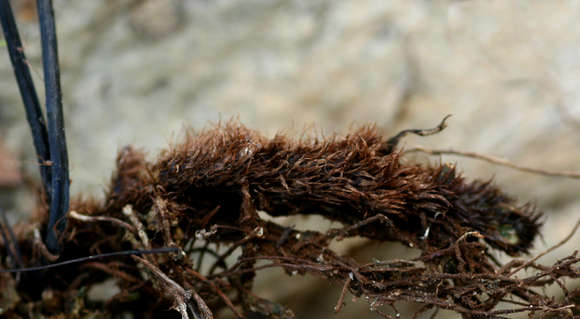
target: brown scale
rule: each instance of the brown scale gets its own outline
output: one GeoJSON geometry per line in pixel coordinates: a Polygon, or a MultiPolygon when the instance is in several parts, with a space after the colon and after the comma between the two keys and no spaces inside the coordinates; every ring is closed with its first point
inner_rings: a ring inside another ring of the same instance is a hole
{"type": "Polygon", "coordinates": [[[269,140],[237,123],[231,123],[213,129],[188,135],[184,143],[164,152],[156,163],[146,163],[140,153],[127,149],[122,151],[118,160],[118,176],[113,179],[113,185],[102,210],[118,209],[130,202],[141,211],[149,211],[154,196],[160,196],[179,207],[186,218],[201,219],[219,205],[220,209],[211,220],[235,224],[238,219],[242,187],[247,186],[256,208],[273,216],[302,215],[316,214],[349,226],[378,215],[386,216],[386,223],[374,222],[354,230],[356,234],[374,239],[400,241],[424,248],[445,248],[466,232],[475,231],[481,233],[489,244],[511,255],[527,252],[538,232],[540,215],[530,204],[518,205],[515,200],[502,192],[489,181],[467,181],[450,165],[427,166],[402,164],[400,158],[403,152],[392,147],[393,141],[381,137],[374,127],[365,127],[343,138],[293,140],[281,135],[269,140]]]}

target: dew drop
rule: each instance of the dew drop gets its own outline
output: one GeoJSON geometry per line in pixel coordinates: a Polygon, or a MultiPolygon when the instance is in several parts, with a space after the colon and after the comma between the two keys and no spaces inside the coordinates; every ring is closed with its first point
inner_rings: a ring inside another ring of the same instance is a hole
{"type": "Polygon", "coordinates": [[[264,235],[264,231],[263,227],[259,227],[256,232],[256,236],[259,238],[262,238],[264,235]]]}

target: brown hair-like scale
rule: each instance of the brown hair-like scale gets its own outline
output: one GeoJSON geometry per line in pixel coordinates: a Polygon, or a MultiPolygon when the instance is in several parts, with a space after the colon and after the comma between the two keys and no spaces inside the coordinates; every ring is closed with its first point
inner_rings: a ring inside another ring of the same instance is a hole
{"type": "Polygon", "coordinates": [[[220,206],[212,221],[235,224],[239,218],[242,188],[247,187],[255,207],[273,216],[317,214],[348,226],[353,225],[377,215],[384,215],[389,223],[371,222],[350,232],[373,239],[399,241],[426,249],[438,249],[448,246],[466,232],[475,231],[481,233],[490,245],[512,255],[527,251],[538,233],[540,216],[531,205],[517,205],[514,200],[488,181],[468,181],[448,164],[429,166],[400,163],[401,150],[386,152],[388,140],[382,137],[374,127],[364,127],[342,138],[334,136],[323,139],[293,140],[281,134],[269,139],[235,122],[198,133],[190,133],[184,142],[163,153],[155,163],[147,163],[140,153],[126,147],[120,154],[118,160],[118,173],[114,178],[105,206],[97,210],[119,209],[126,204],[135,205],[141,211],[148,211],[155,197],[161,197],[176,207],[183,218],[203,219],[209,212],[220,206]]]}

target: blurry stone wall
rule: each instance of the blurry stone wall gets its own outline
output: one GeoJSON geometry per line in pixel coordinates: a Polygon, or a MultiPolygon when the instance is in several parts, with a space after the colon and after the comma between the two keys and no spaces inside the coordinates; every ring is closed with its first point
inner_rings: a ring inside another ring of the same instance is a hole
{"type": "MultiPolygon", "coordinates": [[[[553,170],[580,170],[580,1],[501,1],[401,0],[397,1],[267,0],[106,0],[96,1],[55,0],[62,80],[73,193],[100,196],[113,170],[116,151],[128,143],[148,150],[152,156],[180,137],[186,127],[198,128],[234,117],[270,136],[278,132],[299,136],[305,127],[318,134],[345,133],[353,126],[374,122],[389,135],[406,128],[433,128],[447,114],[453,114],[447,129],[434,137],[406,137],[404,145],[472,151],[505,158],[523,165],[553,170]]],[[[580,181],[528,174],[474,160],[455,157],[429,157],[421,155],[414,159],[426,162],[454,162],[467,176],[485,179],[493,177],[498,185],[523,200],[532,200],[546,215],[543,241],[537,243],[537,252],[562,239],[580,216],[580,181]]],[[[0,147],[20,162],[24,176],[37,177],[32,142],[6,50],[0,47],[0,147]]],[[[261,284],[258,292],[294,306],[300,318],[329,317],[341,287],[324,283],[306,293],[305,283],[313,281],[292,277],[273,287],[267,281],[261,284]]],[[[13,1],[38,90],[42,91],[42,68],[40,62],[40,39],[32,0],[13,1]]],[[[0,197],[14,212],[26,215],[31,208],[30,194],[14,186],[1,188],[13,197],[0,197]]],[[[351,318],[358,312],[371,319],[366,302],[349,301],[339,318],[351,318]]],[[[547,263],[580,246],[577,241],[542,259],[547,263]]]]}

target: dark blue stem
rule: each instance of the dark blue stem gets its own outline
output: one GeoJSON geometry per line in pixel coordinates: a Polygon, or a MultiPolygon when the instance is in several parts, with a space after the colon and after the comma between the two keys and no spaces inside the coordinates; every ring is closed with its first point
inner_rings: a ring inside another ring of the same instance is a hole
{"type": "Polygon", "coordinates": [[[55,22],[53,9],[51,0],[37,0],[37,7],[41,34],[46,103],[49,145],[52,164],[52,195],[50,203],[49,219],[45,243],[50,252],[55,254],[59,253],[58,235],[64,231],[66,224],[66,217],[69,207],[69,180],[68,159],[62,107],[62,101],[55,22]]]}
{"type": "Polygon", "coordinates": [[[47,164],[50,159],[48,135],[44,118],[40,106],[39,101],[26,59],[17,27],[10,4],[8,0],[0,0],[0,20],[5,38],[14,72],[25,108],[27,118],[31,131],[39,165],[41,177],[47,201],[50,201],[51,195],[51,167],[47,164]]]}

